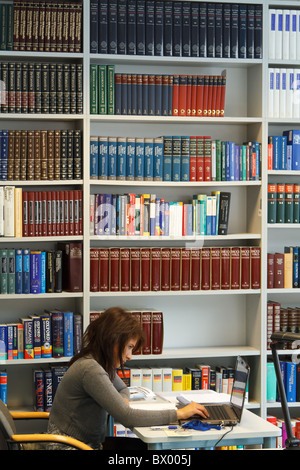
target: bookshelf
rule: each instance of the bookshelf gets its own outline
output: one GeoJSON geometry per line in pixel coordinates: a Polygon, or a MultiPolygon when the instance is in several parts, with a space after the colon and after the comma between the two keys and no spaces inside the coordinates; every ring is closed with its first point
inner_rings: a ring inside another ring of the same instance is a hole
{"type": "MultiPolygon", "coordinates": [[[[35,189],[80,188],[83,192],[83,235],[71,238],[83,242],[83,293],[68,292],[39,295],[26,294],[22,295],[4,294],[0,296],[2,308],[1,321],[12,322],[25,315],[42,313],[44,309],[71,309],[83,315],[83,330],[88,326],[90,312],[118,305],[130,309],[148,308],[161,310],[164,315],[164,349],[162,355],[136,356],[131,365],[152,365],[180,367],[191,366],[202,360],[212,365],[234,365],[236,355],[241,354],[249,360],[251,371],[249,407],[265,418],[269,411],[266,395],[266,366],[269,353],[266,348],[266,306],[269,299],[297,303],[297,290],[268,290],[266,275],[268,250],[281,248],[283,236],[291,246],[296,241],[298,233],[295,226],[271,227],[267,222],[267,182],[283,180],[294,181],[298,178],[297,173],[288,171],[280,174],[267,168],[268,135],[277,134],[288,128],[300,129],[298,119],[268,117],[268,67],[297,66],[297,61],[268,60],[268,9],[281,7],[282,2],[262,0],[256,2],[263,9],[263,59],[192,57],[169,57],[90,53],[90,1],[83,0],[82,35],[82,52],[76,53],[51,52],[1,51],[1,60],[49,62],[82,64],[83,73],[83,114],[28,114],[0,113],[1,128],[18,129],[80,129],[83,135],[83,179],[74,181],[6,181],[2,184],[35,189]],[[259,246],[261,251],[261,289],[250,289],[149,292],[90,292],[90,247],[176,247],[259,246]],[[90,136],[94,136],[153,137],[164,135],[208,135],[214,139],[231,140],[238,143],[254,140],[262,143],[261,179],[257,181],[214,181],[192,182],[114,181],[89,179],[90,136]],[[90,114],[90,64],[114,65],[118,73],[219,74],[225,69],[227,74],[225,113],[223,118],[108,115],[90,114]],[[150,193],[173,200],[187,200],[197,193],[209,193],[215,190],[231,191],[231,204],[228,234],[224,236],[149,237],[139,236],[96,236],[90,234],[90,194],[105,193],[150,193]]],[[[13,407],[30,406],[32,399],[32,369],[65,362],[64,358],[47,360],[26,360],[1,361],[0,366],[8,371],[9,405],[13,407]],[[24,384],[24,393],[19,394],[20,378],[24,384]]],[[[52,248],[57,241],[71,240],[67,237],[1,238],[1,246],[13,247],[52,248]]],[[[298,9],[298,1],[288,1],[288,7],[298,9]]],[[[247,1],[239,1],[243,6],[247,1]]],[[[223,2],[215,1],[216,6],[223,2]]]]}

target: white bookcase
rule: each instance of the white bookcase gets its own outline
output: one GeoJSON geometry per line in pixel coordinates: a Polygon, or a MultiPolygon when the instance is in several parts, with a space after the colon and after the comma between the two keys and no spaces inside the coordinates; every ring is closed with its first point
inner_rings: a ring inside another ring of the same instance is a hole
{"type": "MultiPolygon", "coordinates": [[[[1,51],[1,60],[75,61],[83,64],[84,108],[82,115],[25,115],[0,114],[0,127],[13,129],[78,128],[83,131],[83,180],[74,182],[2,182],[17,186],[38,188],[42,186],[51,188],[75,186],[83,189],[83,201],[84,227],[83,236],[74,238],[83,240],[83,293],[75,294],[68,293],[39,295],[1,295],[1,322],[15,321],[26,314],[40,313],[46,308],[64,307],[82,313],[84,329],[88,326],[90,311],[117,305],[130,309],[143,308],[160,309],[164,315],[164,347],[162,356],[135,356],[132,365],[170,365],[174,367],[193,366],[197,361],[214,365],[234,365],[236,356],[240,354],[247,358],[251,367],[251,372],[248,407],[265,418],[269,410],[266,399],[266,366],[268,354],[266,347],[266,305],[269,298],[296,303],[298,292],[268,292],[267,287],[267,253],[271,246],[280,249],[287,238],[293,243],[297,240],[298,229],[294,227],[269,228],[267,222],[267,184],[270,179],[294,179],[296,175],[274,175],[267,171],[267,141],[270,133],[300,126],[295,120],[268,119],[268,68],[271,64],[268,59],[268,11],[271,6],[280,8],[283,2],[264,0],[254,2],[263,6],[263,59],[211,59],[90,54],[89,15],[89,0],[83,0],[83,54],[9,52],[1,51]],[[89,247],[110,246],[203,246],[261,246],[261,290],[250,290],[167,292],[90,293],[89,247]],[[256,140],[262,143],[262,181],[238,182],[172,183],[89,180],[89,139],[91,135],[131,136],[152,137],[163,135],[206,135],[239,143],[249,140],[256,140]],[[226,68],[227,76],[225,118],[210,118],[89,115],[90,64],[100,64],[114,64],[117,72],[208,74],[219,74],[226,68]],[[218,189],[231,192],[231,204],[228,235],[198,238],[140,237],[91,237],[89,230],[89,194],[100,192],[148,192],[174,200],[188,198],[200,191],[209,193],[218,189]]],[[[20,360],[1,362],[0,368],[8,371],[8,406],[15,407],[32,406],[32,369],[58,363],[64,363],[64,359],[45,360],[20,360]]],[[[0,246],[42,247],[53,246],[57,239],[41,237],[42,238],[1,239],[0,246]]],[[[284,2],[290,7],[299,8],[299,1],[284,2]]],[[[288,65],[282,61],[277,61],[278,66],[288,65]]]]}

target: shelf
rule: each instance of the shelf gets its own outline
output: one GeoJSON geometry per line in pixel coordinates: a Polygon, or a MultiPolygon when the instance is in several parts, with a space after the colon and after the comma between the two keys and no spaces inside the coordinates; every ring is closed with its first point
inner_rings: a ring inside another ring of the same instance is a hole
{"type": "Polygon", "coordinates": [[[61,293],[53,293],[31,294],[0,294],[0,301],[3,300],[9,300],[7,299],[15,300],[19,300],[19,299],[31,301],[31,300],[46,299],[60,298],[62,299],[66,298],[83,297],[83,292],[63,292],[61,293]]]}
{"type": "Polygon", "coordinates": [[[112,295],[118,297],[123,297],[121,296],[130,297],[148,297],[148,296],[152,297],[177,296],[198,296],[207,295],[211,296],[234,295],[260,295],[261,291],[260,289],[243,289],[213,290],[189,290],[167,291],[124,291],[90,292],[90,297],[111,297],[112,295]]]}
{"type": "Polygon", "coordinates": [[[184,242],[189,241],[213,241],[220,240],[224,241],[231,240],[258,240],[261,238],[261,234],[237,233],[238,234],[218,235],[192,236],[138,236],[140,235],[132,236],[128,236],[124,235],[114,236],[102,235],[104,236],[91,235],[89,240],[106,241],[141,241],[145,242],[147,241],[151,242],[162,241],[180,241],[184,242]]]}
{"type": "Polygon", "coordinates": [[[71,358],[69,357],[64,357],[60,358],[53,358],[31,359],[24,359],[4,360],[0,360],[0,366],[6,365],[5,366],[11,365],[13,366],[28,365],[32,365],[34,366],[40,364],[40,365],[45,364],[50,364],[52,365],[57,363],[61,366],[61,363],[65,363],[69,362],[71,358]]]}
{"type": "Polygon", "coordinates": [[[25,237],[1,237],[1,242],[9,243],[11,242],[15,243],[24,242],[24,241],[29,243],[34,242],[45,242],[49,241],[54,242],[64,242],[79,240],[83,240],[83,235],[69,236],[71,235],[67,236],[55,236],[25,237]]]}
{"type": "Polygon", "coordinates": [[[200,181],[194,182],[186,181],[188,182],[162,181],[140,181],[118,180],[97,180],[90,180],[90,186],[119,186],[142,187],[153,187],[184,188],[203,187],[207,186],[208,187],[215,186],[228,188],[234,186],[240,187],[257,186],[261,186],[261,181],[200,181]]]}
{"type": "Polygon", "coordinates": [[[243,116],[231,117],[216,118],[210,117],[211,118],[199,117],[185,117],[171,116],[167,117],[163,116],[155,116],[123,115],[96,115],[92,114],[94,115],[90,115],[90,120],[97,122],[103,122],[110,123],[108,122],[123,123],[137,123],[141,124],[150,123],[154,124],[157,123],[188,124],[199,124],[203,123],[208,124],[217,124],[226,125],[230,124],[235,125],[242,125],[262,123],[263,119],[260,117],[241,117],[243,116]]]}
{"type": "Polygon", "coordinates": [[[260,351],[254,348],[245,346],[215,346],[217,347],[193,348],[175,348],[165,349],[161,355],[133,355],[131,360],[144,360],[163,359],[194,358],[205,358],[203,357],[211,358],[234,356],[240,355],[249,356],[258,356],[260,353],[260,351]]]}

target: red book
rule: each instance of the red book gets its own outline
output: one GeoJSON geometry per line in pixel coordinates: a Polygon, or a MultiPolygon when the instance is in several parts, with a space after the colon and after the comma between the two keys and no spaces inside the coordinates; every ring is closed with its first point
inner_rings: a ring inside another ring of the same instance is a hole
{"type": "Polygon", "coordinates": [[[171,277],[170,282],[171,290],[176,291],[180,289],[180,248],[171,247],[171,277]]]}
{"type": "Polygon", "coordinates": [[[221,289],[226,290],[226,289],[230,289],[230,248],[228,247],[222,247],[221,250],[221,289]]]}
{"type": "Polygon", "coordinates": [[[28,199],[28,193],[27,191],[23,191],[22,194],[23,213],[23,230],[22,228],[23,237],[27,237],[28,235],[29,214],[28,199]]]}
{"type": "Polygon", "coordinates": [[[187,84],[186,103],[186,114],[187,116],[191,116],[192,114],[192,77],[193,76],[189,75],[187,77],[187,84]]]}
{"type": "Polygon", "coordinates": [[[41,200],[40,202],[39,197],[41,197],[41,192],[39,191],[35,191],[34,194],[34,228],[35,236],[41,236],[40,210],[40,206],[41,200]]]}
{"type": "MultiPolygon", "coordinates": [[[[136,319],[139,325],[141,325],[141,311],[137,311],[133,310],[135,311],[131,311],[131,313],[136,319]]],[[[133,351],[133,355],[140,355],[141,353],[141,348],[136,349],[138,350],[133,351]]]]}
{"type": "Polygon", "coordinates": [[[204,290],[210,290],[211,272],[210,256],[211,248],[207,247],[205,247],[201,249],[201,289],[204,290]]]}
{"type": "Polygon", "coordinates": [[[248,247],[241,247],[241,289],[249,289],[250,287],[250,248],[248,247]]]}
{"type": "Polygon", "coordinates": [[[213,84],[214,78],[211,74],[209,77],[208,84],[208,90],[207,107],[207,116],[210,117],[212,116],[212,106],[213,88],[213,84]]]}
{"type": "Polygon", "coordinates": [[[216,106],[217,92],[218,78],[217,76],[213,76],[213,83],[212,98],[211,113],[212,117],[215,117],[216,115],[216,106]]]}
{"type": "Polygon", "coordinates": [[[130,249],[128,248],[120,248],[120,286],[121,286],[120,290],[123,291],[129,291],[130,289],[130,249]]]}
{"type": "Polygon", "coordinates": [[[74,235],[79,235],[79,192],[78,190],[74,190],[74,235]]]}
{"type": "Polygon", "coordinates": [[[203,103],[204,83],[204,77],[203,75],[199,75],[197,78],[197,92],[196,105],[197,115],[198,117],[202,117],[203,115],[203,103]]]}
{"type": "Polygon", "coordinates": [[[170,277],[171,257],[171,249],[169,248],[162,248],[161,251],[161,289],[162,291],[166,291],[170,290],[170,277]]]}
{"type": "Polygon", "coordinates": [[[109,289],[109,271],[110,257],[110,253],[108,248],[100,248],[99,251],[99,291],[108,291],[109,289]]]}
{"type": "Polygon", "coordinates": [[[187,76],[185,75],[180,75],[179,78],[179,116],[186,116],[187,112],[187,76]]]}
{"type": "Polygon", "coordinates": [[[131,248],[130,251],[130,262],[131,282],[131,286],[130,290],[133,291],[139,291],[140,289],[140,249],[138,248],[131,248]]]}
{"type": "Polygon", "coordinates": [[[231,289],[240,289],[240,247],[232,247],[231,250],[231,270],[230,268],[231,274],[231,289]]]}
{"type": "Polygon", "coordinates": [[[221,251],[219,247],[211,247],[211,289],[214,290],[219,290],[221,286],[221,251]]]}
{"type": "Polygon", "coordinates": [[[160,282],[161,269],[160,264],[161,266],[161,261],[160,248],[151,248],[150,257],[151,255],[151,290],[155,291],[159,291],[161,283],[160,282]]]}
{"type": "Polygon", "coordinates": [[[120,249],[118,248],[110,248],[109,257],[109,265],[110,279],[110,291],[119,291],[119,290],[120,282],[119,284],[120,276],[120,249]]]}
{"type": "Polygon", "coordinates": [[[117,374],[123,381],[128,388],[130,385],[130,377],[131,371],[130,373],[130,368],[124,367],[121,369],[116,369],[117,374]]]}
{"type": "Polygon", "coordinates": [[[150,289],[150,248],[141,248],[141,254],[140,252],[141,260],[141,291],[149,291],[150,289]]]}
{"type": "Polygon", "coordinates": [[[179,75],[174,75],[173,78],[173,93],[172,110],[173,108],[172,115],[174,116],[178,116],[179,114],[179,75]]]}
{"type": "Polygon", "coordinates": [[[35,206],[35,195],[34,191],[28,191],[28,236],[35,236],[35,228],[34,224],[35,218],[35,214],[34,210],[35,206]]]}
{"type": "Polygon", "coordinates": [[[250,248],[250,255],[251,275],[251,288],[254,289],[260,289],[261,282],[260,281],[260,268],[261,264],[260,259],[260,251],[261,253],[260,247],[253,246],[251,247],[250,248]]]}
{"type": "Polygon", "coordinates": [[[41,209],[42,221],[42,235],[45,236],[46,236],[48,232],[47,227],[47,193],[46,191],[42,191],[41,198],[42,198],[41,205],[42,211],[41,209]]]}
{"type": "Polygon", "coordinates": [[[99,290],[99,249],[97,248],[90,248],[90,292],[98,292],[99,290]]]}
{"type": "Polygon", "coordinates": [[[203,111],[202,115],[203,117],[207,117],[208,115],[208,104],[209,86],[209,76],[207,75],[204,76],[203,96],[203,111]]]}
{"type": "Polygon", "coordinates": [[[52,235],[56,236],[57,235],[56,222],[56,203],[57,191],[51,191],[52,195],[51,206],[51,215],[52,231],[52,235]]]}
{"type": "Polygon", "coordinates": [[[60,230],[60,235],[64,235],[64,212],[65,208],[64,203],[64,192],[65,191],[61,190],[59,192],[59,205],[60,223],[59,222],[60,230]]]}
{"type": "Polygon", "coordinates": [[[200,290],[200,261],[201,249],[199,248],[191,248],[191,276],[190,289],[193,290],[200,290]]]}
{"type": "Polygon", "coordinates": [[[226,83],[226,72],[223,76],[222,74],[221,88],[220,99],[220,117],[224,117],[225,111],[225,101],[226,83]]]}
{"type": "Polygon", "coordinates": [[[78,197],[79,203],[78,209],[79,211],[79,235],[82,235],[83,233],[83,192],[82,190],[78,190],[79,199],[78,197]]]}
{"type": "Polygon", "coordinates": [[[69,235],[74,235],[74,192],[73,190],[69,190],[68,192],[69,198],[69,235]]]}
{"type": "Polygon", "coordinates": [[[190,171],[189,180],[192,181],[196,181],[196,177],[197,153],[197,141],[196,136],[191,136],[190,139],[190,171]]]}
{"type": "Polygon", "coordinates": [[[152,338],[151,331],[152,327],[151,322],[152,324],[151,317],[151,311],[142,311],[141,314],[141,323],[142,327],[145,337],[145,341],[142,347],[142,354],[151,354],[151,346],[152,338]]]}
{"type": "Polygon", "coordinates": [[[162,354],[163,346],[163,313],[159,311],[152,311],[152,354],[162,354]]]}
{"type": "Polygon", "coordinates": [[[47,199],[47,234],[48,236],[52,236],[53,235],[52,230],[52,191],[47,191],[46,195],[47,199]]]}
{"type": "Polygon", "coordinates": [[[67,290],[71,292],[82,292],[82,273],[83,261],[82,242],[71,242],[65,244],[65,256],[66,262],[63,261],[63,278],[67,277],[66,278],[66,282],[67,290]]]}
{"type": "Polygon", "coordinates": [[[181,282],[180,289],[183,290],[190,290],[190,282],[191,254],[191,250],[188,248],[181,248],[181,282]]]}
{"type": "Polygon", "coordinates": [[[69,191],[65,190],[64,193],[64,235],[69,235],[69,191]]]}
{"type": "Polygon", "coordinates": [[[275,257],[273,253],[268,253],[267,256],[267,288],[274,288],[274,259],[275,257]]]}
{"type": "Polygon", "coordinates": [[[216,98],[216,102],[215,106],[216,108],[216,114],[215,112],[216,117],[220,117],[221,96],[222,84],[222,76],[220,75],[218,76],[217,77],[217,85],[216,98]]]}
{"type": "Polygon", "coordinates": [[[204,181],[204,140],[203,136],[197,136],[196,139],[196,177],[197,181],[204,181]]]}
{"type": "Polygon", "coordinates": [[[282,253],[275,253],[274,258],[274,288],[283,288],[284,286],[284,254],[282,253]]]}
{"type": "Polygon", "coordinates": [[[196,116],[197,114],[197,84],[198,76],[196,75],[192,75],[192,80],[191,99],[191,114],[192,116],[196,116]]]}

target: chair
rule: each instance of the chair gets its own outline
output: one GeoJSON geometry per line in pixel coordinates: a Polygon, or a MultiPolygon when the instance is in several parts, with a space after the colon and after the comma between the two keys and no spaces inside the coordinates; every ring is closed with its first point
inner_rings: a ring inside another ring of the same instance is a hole
{"type": "Polygon", "coordinates": [[[0,450],[19,450],[22,448],[22,444],[29,443],[41,443],[54,442],[73,447],[78,450],[93,450],[91,447],[82,442],[72,438],[65,436],[50,434],[37,433],[31,434],[17,434],[14,419],[22,419],[45,418],[49,417],[49,413],[29,412],[20,412],[10,413],[6,405],[0,399],[0,450]]]}

